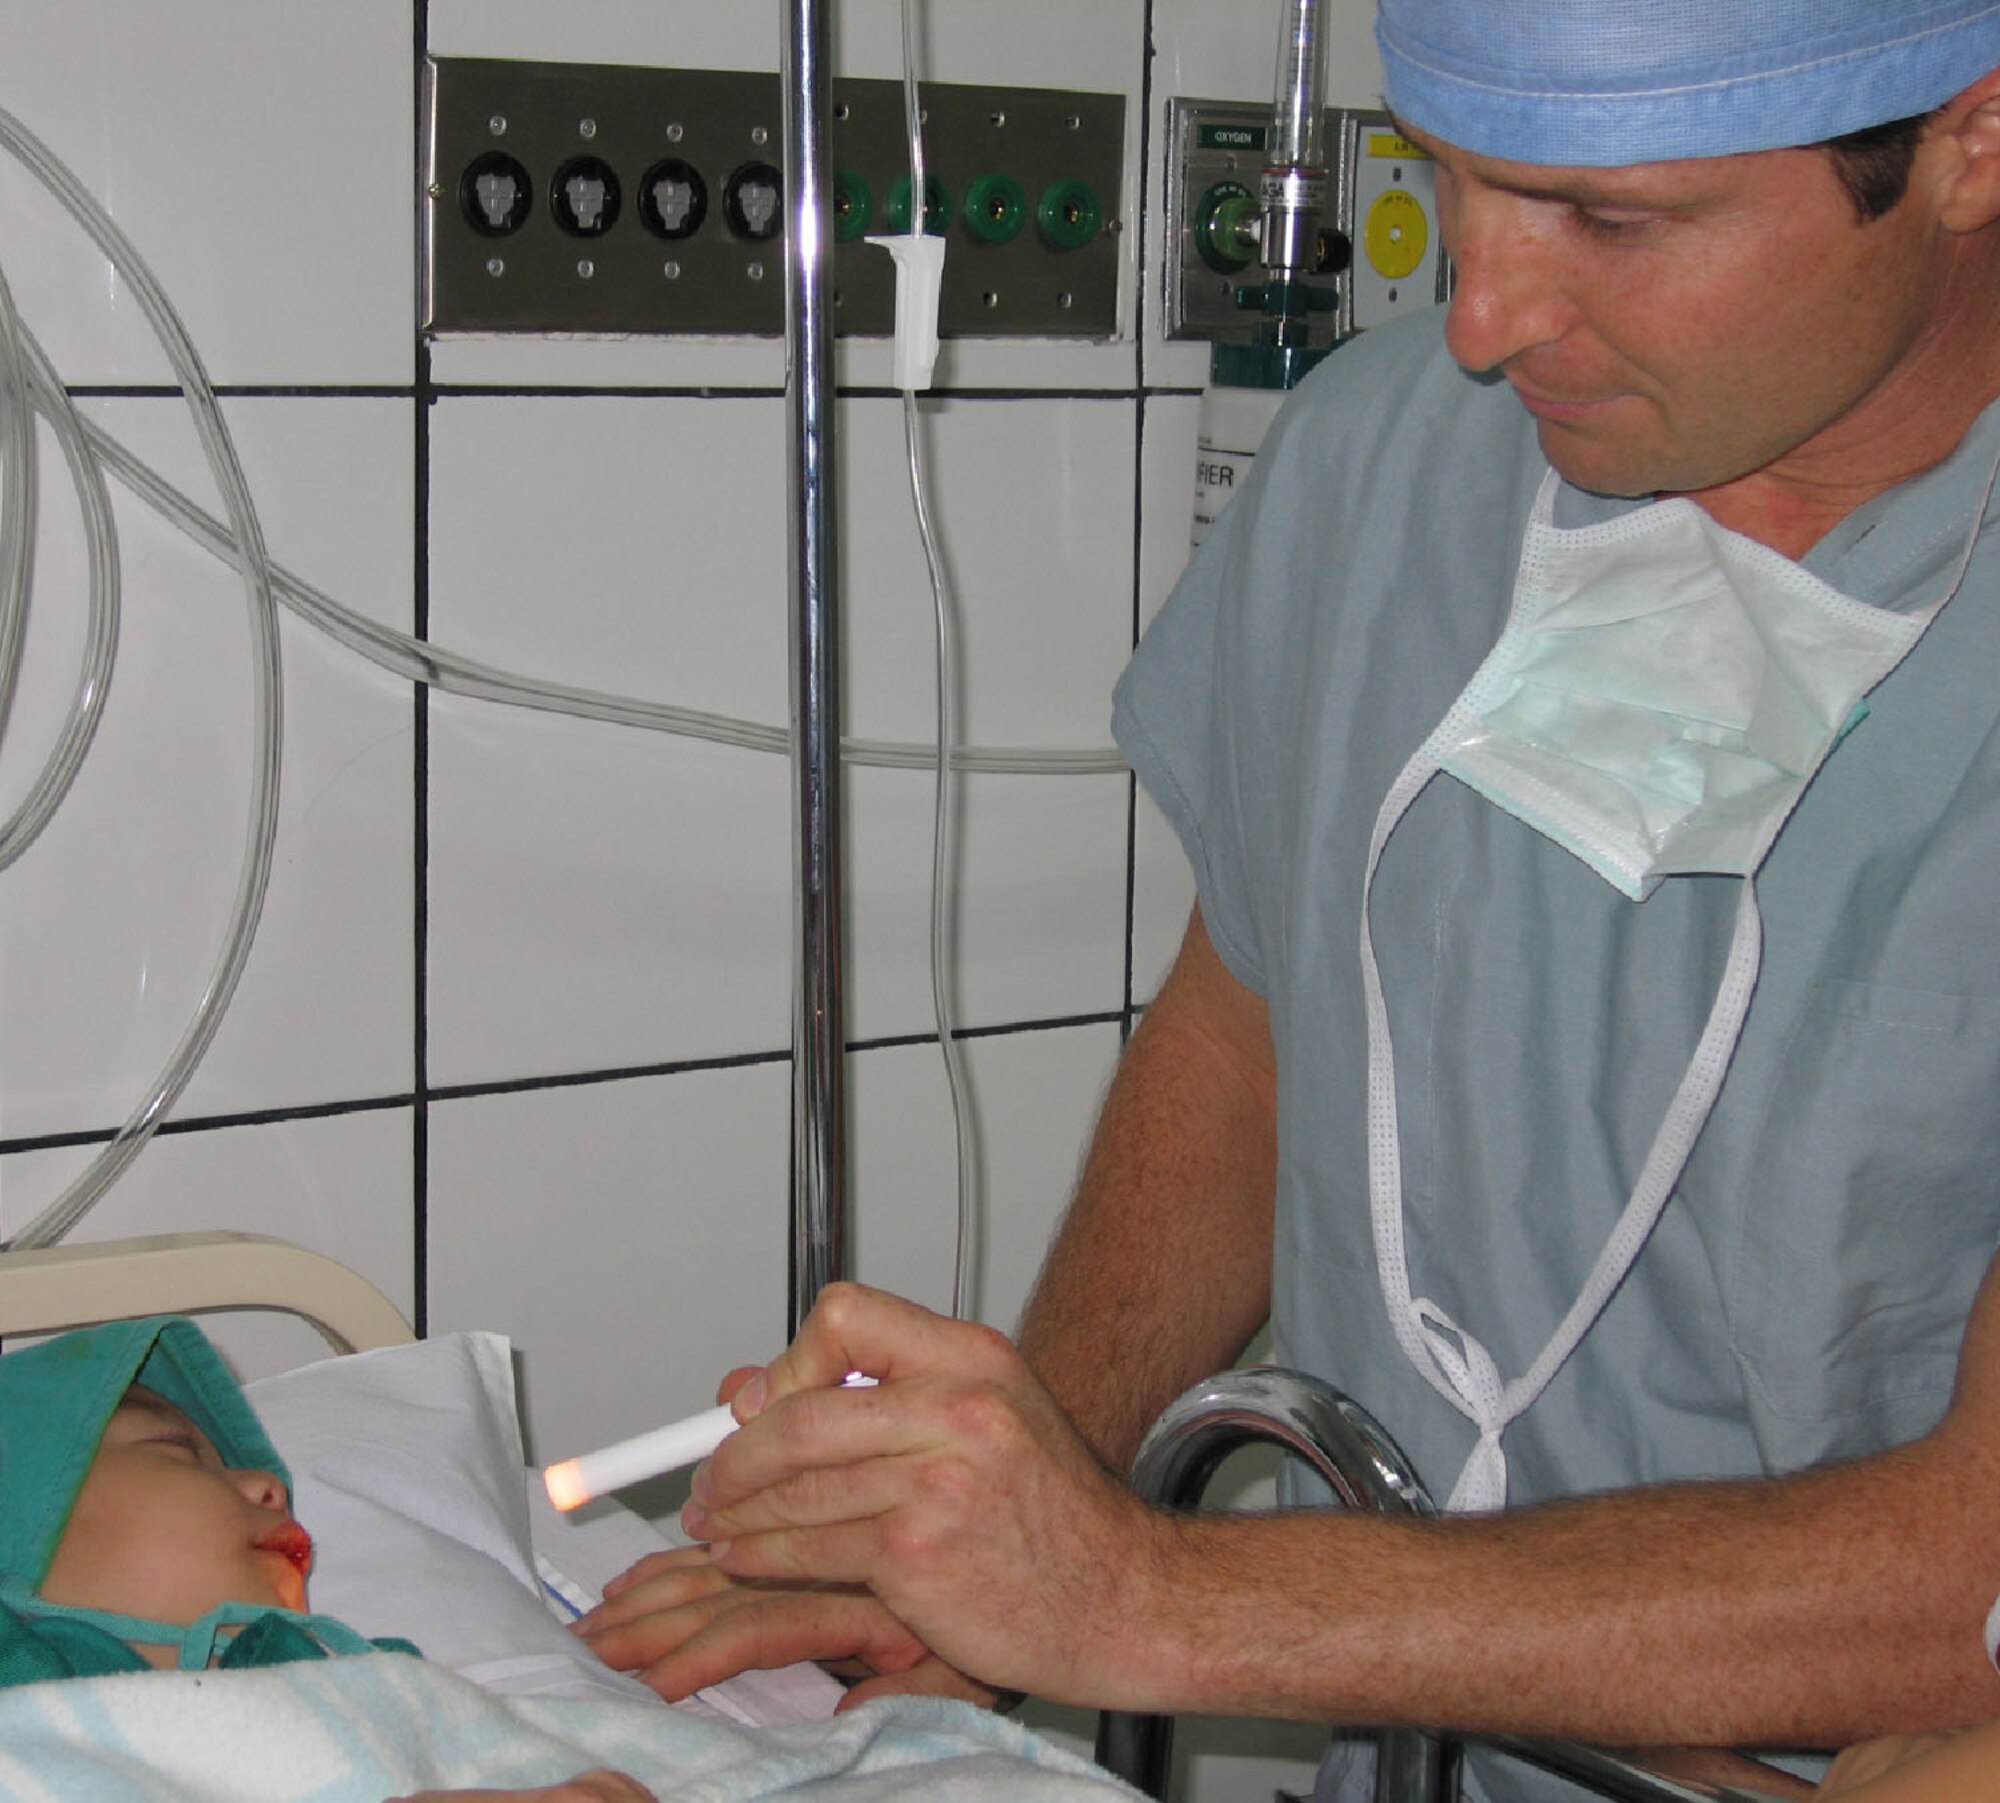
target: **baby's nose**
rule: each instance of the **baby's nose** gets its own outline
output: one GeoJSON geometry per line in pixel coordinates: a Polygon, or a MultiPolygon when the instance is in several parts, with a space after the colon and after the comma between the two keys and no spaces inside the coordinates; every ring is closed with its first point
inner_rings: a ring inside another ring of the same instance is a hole
{"type": "Polygon", "coordinates": [[[274,1472],[244,1469],[231,1472],[232,1479],[243,1496],[259,1507],[282,1513],[289,1513],[288,1495],[286,1486],[274,1472]]]}

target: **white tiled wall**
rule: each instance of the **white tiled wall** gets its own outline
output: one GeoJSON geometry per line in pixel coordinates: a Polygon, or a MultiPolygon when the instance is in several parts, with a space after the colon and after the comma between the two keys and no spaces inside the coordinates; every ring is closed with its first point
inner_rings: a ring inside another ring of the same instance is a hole
{"type": "MultiPolygon", "coordinates": [[[[773,1350],[785,1319],[791,828],[784,762],[763,754],[416,691],[287,620],[280,837],[262,928],[236,1003],[165,1133],[80,1231],[83,1237],[213,1226],[268,1228],[349,1259],[433,1329],[479,1324],[516,1336],[539,1449],[558,1453],[704,1401],[721,1368],[773,1350]]],[[[419,341],[414,321],[417,61],[424,53],[775,68],[778,0],[13,0],[0,13],[0,105],[49,142],[152,262],[219,384],[274,556],[366,615],[507,668],[779,724],[786,704],[783,353],[773,342],[419,341]]],[[[1111,682],[1182,558],[1201,351],[1159,338],[1161,123],[1169,94],[1260,99],[1269,87],[1280,0],[1217,8],[1191,0],[926,0],[928,77],[1121,91],[1129,102],[1121,333],[1104,344],[972,343],[948,347],[926,421],[936,513],[962,622],[962,734],[984,744],[1103,745],[1111,682]]],[[[0,1232],[16,1231],[80,1169],[167,1059],[217,958],[242,851],[252,743],[241,583],[119,493],[126,599],[120,657],[100,742],[51,831],[0,878],[0,1232]]],[[[1010,1321],[1061,1205],[1130,1009],[1148,999],[1177,941],[1191,891],[1171,834],[1121,777],[964,779],[955,999],[965,1020],[985,1196],[979,1308],[1010,1321]]],[[[931,788],[921,775],[859,769],[848,782],[851,1034],[868,1044],[851,1058],[856,1272],[936,1302],[949,1291],[952,1152],[925,965],[931,788]]],[[[216,509],[214,490],[130,288],[11,161],[0,159],[0,258],[23,315],[95,418],[216,509]]],[[[931,606],[904,485],[899,407],[864,394],[840,403],[848,722],[855,734],[920,739],[931,731],[931,606]]],[[[0,812],[12,811],[63,716],[80,636],[81,535],[45,430],[45,501],[27,668],[0,763],[0,812]]],[[[899,0],[845,0],[836,10],[839,71],[889,76],[900,70],[899,0]]],[[[1334,99],[1369,104],[1377,80],[1364,0],[1335,9],[1334,99]]],[[[842,345],[843,381],[882,386],[886,348],[842,345]]],[[[296,1355],[268,1335],[237,1336],[252,1366],[296,1355]]]]}

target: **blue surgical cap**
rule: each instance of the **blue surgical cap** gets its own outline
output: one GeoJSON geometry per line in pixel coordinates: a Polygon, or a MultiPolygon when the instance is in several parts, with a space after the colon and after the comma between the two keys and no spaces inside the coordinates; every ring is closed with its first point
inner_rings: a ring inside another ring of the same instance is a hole
{"type": "Polygon", "coordinates": [[[1380,0],[1377,28],[1388,106],[1404,121],[1466,150],[1508,160],[1559,166],[1611,166],[1813,144],[1844,133],[1928,112],[2000,64],[2000,0],[1380,0]]]}

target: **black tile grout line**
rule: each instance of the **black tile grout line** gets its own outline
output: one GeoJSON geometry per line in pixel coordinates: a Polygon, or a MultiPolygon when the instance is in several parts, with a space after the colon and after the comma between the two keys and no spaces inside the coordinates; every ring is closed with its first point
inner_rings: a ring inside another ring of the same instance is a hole
{"type": "Polygon", "coordinates": [[[430,1093],[433,1101],[464,1101],[681,1076],[785,1064],[790,1060],[789,1050],[771,1050],[712,1057],[554,1074],[545,1076],[435,1086],[430,1093]]]}
{"type": "MultiPolygon", "coordinates": [[[[693,385],[606,384],[588,385],[477,383],[438,383],[436,391],[442,398],[671,398],[713,400],[781,400],[786,390],[767,386],[721,388],[693,385]]],[[[921,391],[920,400],[1016,403],[1049,402],[1130,402],[1140,391],[1136,386],[1110,388],[1036,388],[1028,386],[937,388],[921,391]]],[[[901,400],[902,390],[892,386],[868,384],[842,384],[835,387],[836,398],[846,400],[901,400]]],[[[1164,392],[1200,393],[1199,388],[1164,392]]]]}
{"type": "MultiPolygon", "coordinates": [[[[484,398],[548,398],[552,399],[647,398],[728,401],[781,399],[785,389],[767,386],[727,387],[693,384],[453,383],[426,379],[423,389],[435,399],[484,398]]],[[[1018,402],[1113,402],[1162,397],[1197,398],[1204,392],[1199,386],[1138,384],[1115,388],[963,387],[926,390],[924,398],[942,401],[1018,402]]],[[[412,399],[418,391],[415,384],[215,385],[217,398],[412,399]]],[[[74,399],[182,399],[182,390],[175,384],[70,385],[64,391],[74,399]]],[[[893,387],[857,384],[836,387],[837,399],[899,399],[902,391],[893,387]]],[[[419,333],[418,340],[428,362],[428,341],[419,333]]]]}
{"type": "MultiPolygon", "coordinates": [[[[430,1274],[428,1203],[429,1154],[428,981],[429,685],[416,681],[412,686],[412,1005],[413,1009],[411,1167],[412,1327],[419,1340],[428,1336],[430,1274]]],[[[430,603],[429,558],[431,456],[430,413],[433,401],[430,350],[420,326],[413,332],[412,435],[412,624],[417,639],[428,640],[430,603]]],[[[424,92],[428,53],[428,0],[413,0],[413,62],[415,151],[418,169],[424,168],[424,92]]],[[[421,281],[423,208],[413,205],[411,219],[417,241],[413,275],[421,281]]]]}
{"type": "MultiPolygon", "coordinates": [[[[484,1082],[435,1085],[429,1092],[433,1101],[457,1101],[786,1064],[793,1056],[788,1048],[484,1082]]],[[[1002,1038],[1120,1023],[1120,1010],[953,1029],[953,1042],[1002,1038]]],[[[845,1041],[844,1056],[934,1045],[938,1037],[934,1030],[845,1041]]]]}
{"type": "MultiPolygon", "coordinates": [[[[437,384],[435,392],[442,398],[680,398],[714,400],[783,398],[784,389],[768,387],[711,387],[695,385],[599,385],[446,383],[437,384]]],[[[939,387],[923,391],[919,399],[942,401],[1034,402],[1039,401],[1111,402],[1128,401],[1144,395],[1195,398],[1205,391],[1198,386],[1129,384],[1121,387],[1066,388],[1017,386],[939,387]]],[[[866,384],[838,384],[836,398],[899,400],[903,391],[895,387],[866,384]]]]}
{"type": "MultiPolygon", "coordinates": [[[[385,1111],[409,1106],[412,1098],[406,1094],[381,1096],[164,1121],[155,1130],[155,1137],[163,1138],[247,1126],[279,1124],[385,1111]]],[[[108,1143],[115,1135],[116,1129],[98,1128],[24,1137],[0,1142],[0,1156],[66,1149],[108,1143]]]]}
{"type": "MultiPolygon", "coordinates": [[[[766,386],[734,387],[629,384],[571,385],[535,383],[445,383],[437,384],[435,392],[442,398],[678,398],[712,400],[745,400],[782,398],[785,390],[766,386]]],[[[1195,386],[1129,384],[1118,387],[1065,388],[1020,386],[940,387],[923,391],[919,398],[938,401],[1025,402],[1126,402],[1143,395],[1197,397],[1204,391],[1195,386]]],[[[838,399],[900,400],[902,391],[896,387],[869,384],[840,384],[834,389],[838,399]]]]}
{"type": "MultiPolygon", "coordinates": [[[[1121,1011],[1117,1009],[1081,1015],[1055,1017],[952,1029],[953,1042],[989,1039],[1120,1023],[1121,1011]]],[[[938,1037],[935,1030],[846,1042],[844,1052],[852,1054],[935,1045],[938,1037]]]]}
{"type": "MultiPolygon", "coordinates": [[[[163,1123],[156,1132],[165,1137],[380,1112],[444,1101],[460,1101],[787,1064],[790,1050],[779,1049],[529,1077],[457,1084],[427,1085],[423,1091],[195,1117],[163,1123]]],[[[953,1041],[986,1040],[1121,1024],[1120,1009],[1087,1014],[956,1028],[953,1041]]],[[[0,1141],[0,1157],[102,1144],[114,1137],[115,1129],[97,1128],[0,1141]]],[[[935,1045],[935,1031],[848,1041],[843,1050],[850,1055],[935,1045]]]]}
{"type": "Polygon", "coordinates": [[[711,401],[781,400],[787,392],[783,387],[766,385],[720,386],[686,383],[673,384],[619,383],[577,384],[477,382],[449,382],[437,384],[436,391],[441,398],[580,398],[687,399],[711,401]]]}
{"type": "MultiPolygon", "coordinates": [[[[1143,382],[1146,361],[1144,335],[1144,295],[1139,302],[1138,358],[1141,381],[1135,404],[1133,480],[1133,563],[1129,636],[1134,648],[1138,643],[1144,581],[1144,551],[1146,512],[1146,456],[1149,396],[1143,382]]],[[[1136,923],[1136,827],[1138,811],[1137,776],[1128,770],[1126,778],[1124,935],[1121,1009],[1119,1021],[1121,1044],[1129,1042],[1134,1026],[1134,978],[1136,923]]],[[[1142,17],[1139,141],[1143,217],[1143,186],[1150,172],[1154,46],[1154,0],[1145,0],[1142,17]]],[[[1144,282],[1142,244],[1141,277],[1144,282]]]]}
{"type": "MultiPolygon", "coordinates": [[[[351,398],[408,399],[412,392],[411,384],[211,384],[211,389],[218,399],[241,398],[351,398]]],[[[64,391],[74,399],[162,398],[179,400],[184,394],[179,384],[103,384],[67,383],[64,391]]]]}
{"type": "MultiPolygon", "coordinates": [[[[919,397],[946,402],[957,400],[1006,403],[1031,403],[1037,401],[1089,402],[1130,402],[1139,393],[1135,383],[1119,387],[1104,387],[1069,389],[1004,386],[930,389],[919,397]]],[[[900,399],[902,391],[892,386],[857,384],[838,387],[835,394],[841,399],[900,399]]]]}

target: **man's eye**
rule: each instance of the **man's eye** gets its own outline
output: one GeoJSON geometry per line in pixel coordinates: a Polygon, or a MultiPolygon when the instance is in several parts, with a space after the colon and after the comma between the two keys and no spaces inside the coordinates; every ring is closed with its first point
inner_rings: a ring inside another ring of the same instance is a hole
{"type": "Polygon", "coordinates": [[[1575,210],[1576,221],[1588,235],[1603,238],[1630,238],[1643,233],[1658,223],[1658,214],[1633,210],[1580,207],[1575,210]]]}

